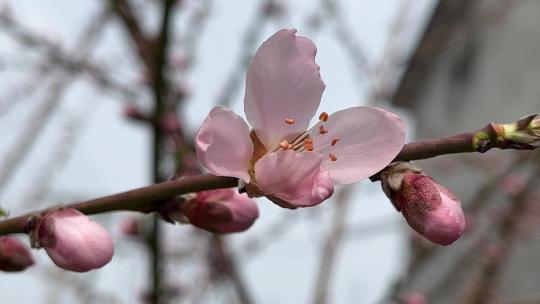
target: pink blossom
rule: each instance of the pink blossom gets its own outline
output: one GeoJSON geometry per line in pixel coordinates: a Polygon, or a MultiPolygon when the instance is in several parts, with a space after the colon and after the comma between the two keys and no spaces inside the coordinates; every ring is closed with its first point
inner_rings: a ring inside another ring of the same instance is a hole
{"type": "Polygon", "coordinates": [[[113,242],[108,232],[100,225],[76,209],[64,209],[62,210],[50,213],[44,216],[37,229],[40,244],[46,251],[49,256],[56,265],[67,270],[79,272],[84,272],[92,269],[101,268],[111,260],[114,252],[113,242]]]}
{"type": "Polygon", "coordinates": [[[15,272],[24,270],[28,267],[34,265],[34,260],[30,251],[20,240],[15,237],[9,236],[0,237],[0,270],[8,272],[15,272]]]}
{"type": "Polygon", "coordinates": [[[244,194],[239,194],[237,190],[229,188],[230,189],[224,189],[204,191],[197,193],[195,198],[184,202],[181,206],[184,214],[192,225],[213,232],[227,233],[240,232],[248,229],[259,216],[258,208],[255,202],[244,194]]]}
{"type": "Polygon", "coordinates": [[[308,128],[311,119],[317,112],[325,86],[319,74],[319,67],[315,62],[316,47],[310,39],[295,36],[296,30],[288,29],[276,33],[263,43],[254,56],[247,72],[244,110],[252,131],[241,116],[224,107],[215,107],[204,121],[196,136],[196,149],[199,160],[214,175],[236,177],[246,183],[249,195],[265,195],[281,206],[291,208],[315,206],[331,196],[336,185],[353,183],[368,177],[384,168],[400,151],[404,142],[404,125],[397,115],[375,107],[354,107],[339,111],[331,115],[321,113],[319,121],[312,128],[308,128]]]}
{"type": "Polygon", "coordinates": [[[398,206],[409,225],[416,231],[424,236],[432,242],[442,245],[449,245],[459,238],[463,232],[465,227],[465,218],[458,199],[445,187],[437,183],[430,177],[425,175],[410,172],[404,173],[399,191],[395,195],[395,200],[398,206]]]}

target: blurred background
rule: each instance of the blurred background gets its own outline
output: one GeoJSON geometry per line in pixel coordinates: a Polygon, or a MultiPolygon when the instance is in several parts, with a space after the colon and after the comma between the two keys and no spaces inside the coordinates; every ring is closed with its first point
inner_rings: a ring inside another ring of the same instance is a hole
{"type": "MultiPolygon", "coordinates": [[[[56,1],[0,0],[0,205],[14,215],[33,209],[92,198],[162,181],[176,175],[197,174],[200,169],[193,155],[192,136],[213,105],[227,105],[243,115],[244,72],[259,44],[280,28],[296,28],[299,35],[311,38],[318,47],[317,61],[327,87],[319,110],[329,112],[361,104],[376,105],[400,114],[407,122],[408,140],[437,137],[480,128],[490,121],[507,122],[539,110],[540,82],[540,2],[532,0],[389,0],[379,1],[321,0],[317,1],[133,0],[56,1]],[[145,116],[160,123],[147,123],[145,116]]],[[[540,303],[540,254],[539,153],[492,151],[486,154],[445,156],[417,162],[434,178],[454,191],[463,203],[468,219],[466,235],[448,248],[432,245],[416,235],[383,195],[379,184],[367,181],[337,190],[332,199],[316,207],[294,211],[282,209],[262,197],[257,200],[262,215],[248,232],[219,237],[187,225],[169,225],[149,215],[114,213],[94,217],[114,235],[116,253],[111,263],[101,269],[82,274],[66,272],[54,266],[43,250],[34,251],[38,264],[19,274],[0,273],[1,302],[38,303],[281,303],[540,303]]]]}

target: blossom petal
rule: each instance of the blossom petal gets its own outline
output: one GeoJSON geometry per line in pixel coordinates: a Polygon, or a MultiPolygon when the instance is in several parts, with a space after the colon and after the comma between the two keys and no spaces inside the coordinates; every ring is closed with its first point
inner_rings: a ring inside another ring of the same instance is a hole
{"type": "Polygon", "coordinates": [[[319,67],[315,62],[316,48],[312,41],[306,38],[295,36],[296,30],[288,29],[276,33],[263,43],[254,56],[247,72],[244,108],[247,119],[254,128],[260,140],[269,151],[283,139],[291,140],[306,130],[310,120],[317,111],[325,85],[319,74],[319,67]],[[285,119],[294,119],[294,124],[285,123],[285,119]]]}
{"type": "Polygon", "coordinates": [[[248,171],[250,160],[253,153],[253,145],[249,136],[249,128],[243,119],[232,111],[224,107],[218,106],[213,108],[203,123],[196,135],[195,142],[195,146],[198,158],[204,167],[205,167],[213,174],[220,176],[228,176],[237,177],[247,182],[251,181],[248,171]]]}
{"type": "Polygon", "coordinates": [[[381,170],[392,161],[402,149],[405,138],[405,127],[399,116],[379,108],[359,106],[350,108],[336,112],[330,116],[326,122],[320,122],[310,130],[312,135],[314,150],[326,156],[322,165],[329,170],[334,184],[349,184],[368,177],[381,170]],[[320,125],[329,132],[320,135],[319,129],[320,125]],[[331,154],[337,158],[334,162],[328,156],[331,154]],[[333,139],[337,141],[332,147],[333,139]]]}
{"type": "Polygon", "coordinates": [[[304,152],[300,153],[290,150],[281,150],[276,152],[268,153],[255,163],[255,173],[259,188],[267,195],[274,196],[286,202],[285,206],[292,208],[313,206],[318,204],[330,197],[333,193],[333,185],[328,171],[321,167],[322,155],[314,152],[304,152]]]}

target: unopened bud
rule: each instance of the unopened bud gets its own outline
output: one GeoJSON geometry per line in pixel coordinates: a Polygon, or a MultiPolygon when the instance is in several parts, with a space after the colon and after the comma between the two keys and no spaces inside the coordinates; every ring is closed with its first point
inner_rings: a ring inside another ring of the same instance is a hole
{"type": "Polygon", "coordinates": [[[76,209],[63,209],[61,210],[49,213],[43,216],[37,228],[37,233],[39,245],[44,248],[49,256],[56,265],[67,270],[78,272],[83,272],[102,267],[109,262],[112,258],[114,251],[113,241],[106,229],[76,209]]]}
{"type": "Polygon", "coordinates": [[[140,224],[137,218],[130,216],[131,217],[124,218],[120,223],[120,227],[119,227],[122,234],[126,236],[141,236],[140,225],[140,224]]]}
{"type": "Polygon", "coordinates": [[[248,229],[259,216],[258,208],[255,202],[244,194],[239,194],[236,189],[221,189],[215,190],[204,191],[197,193],[195,198],[185,201],[182,205],[182,211],[192,225],[212,232],[227,233],[240,232],[248,229]]]}
{"type": "Polygon", "coordinates": [[[405,295],[400,303],[403,304],[427,304],[427,298],[425,294],[418,292],[412,292],[405,295]]]}
{"type": "Polygon", "coordinates": [[[388,171],[381,174],[383,187],[387,195],[399,211],[401,211],[407,222],[413,229],[431,241],[441,245],[449,245],[459,238],[463,232],[465,227],[465,218],[458,199],[446,188],[438,183],[430,177],[418,171],[417,166],[407,170],[401,165],[400,170],[393,170],[391,165],[388,171]]]}
{"type": "Polygon", "coordinates": [[[517,144],[529,145],[537,147],[540,146],[540,115],[536,114],[532,114],[519,119],[515,122],[511,124],[506,124],[502,125],[503,129],[503,136],[505,140],[511,141],[517,144]]]}
{"type": "Polygon", "coordinates": [[[34,265],[34,260],[30,251],[20,240],[15,237],[9,236],[0,237],[0,270],[8,272],[16,272],[25,270],[28,267],[34,265]]]}

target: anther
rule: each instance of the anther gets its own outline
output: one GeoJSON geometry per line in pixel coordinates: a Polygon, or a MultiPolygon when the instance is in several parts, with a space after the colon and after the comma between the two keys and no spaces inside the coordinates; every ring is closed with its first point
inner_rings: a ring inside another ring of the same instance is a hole
{"type": "Polygon", "coordinates": [[[332,161],[336,161],[337,159],[337,158],[334,154],[330,153],[329,156],[330,160],[332,161]]]}
{"type": "Polygon", "coordinates": [[[304,144],[312,144],[313,143],[313,139],[309,138],[307,138],[304,140],[304,144]]]}
{"type": "Polygon", "coordinates": [[[313,151],[313,144],[311,143],[305,143],[304,146],[307,151],[313,151]]]}
{"type": "Polygon", "coordinates": [[[324,134],[328,132],[328,130],[322,125],[320,125],[319,128],[319,132],[320,134],[324,134]]]}
{"type": "Polygon", "coordinates": [[[295,123],[295,120],[291,118],[287,118],[283,121],[285,121],[285,123],[291,125],[295,123]]]}
{"type": "Polygon", "coordinates": [[[288,149],[293,149],[294,147],[294,145],[293,144],[289,144],[288,147],[288,149]]]}
{"type": "Polygon", "coordinates": [[[279,144],[280,147],[286,150],[287,148],[288,150],[290,145],[287,140],[282,140],[279,144]]]}
{"type": "Polygon", "coordinates": [[[324,112],[322,112],[319,117],[319,120],[325,122],[327,121],[329,116],[328,113],[324,112]]]}
{"type": "Polygon", "coordinates": [[[335,144],[341,139],[337,138],[333,138],[335,139],[332,139],[331,144],[331,146],[335,146],[335,144]]]}

